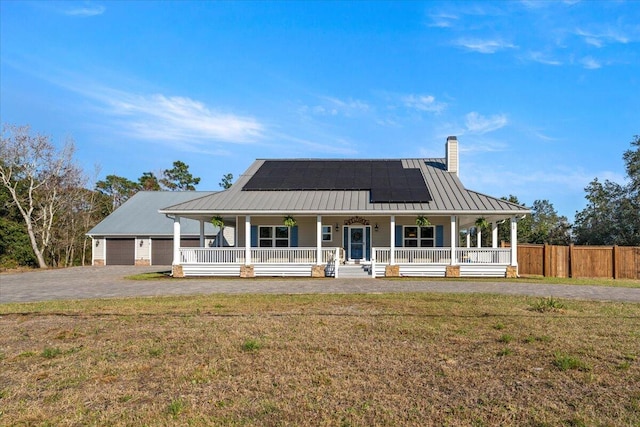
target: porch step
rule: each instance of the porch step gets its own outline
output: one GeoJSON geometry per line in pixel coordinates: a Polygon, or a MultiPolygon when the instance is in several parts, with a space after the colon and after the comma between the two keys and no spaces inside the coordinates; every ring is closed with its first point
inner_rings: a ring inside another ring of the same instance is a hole
{"type": "Polygon", "coordinates": [[[370,266],[368,265],[340,265],[338,271],[338,278],[370,278],[371,274],[369,270],[370,266]]]}

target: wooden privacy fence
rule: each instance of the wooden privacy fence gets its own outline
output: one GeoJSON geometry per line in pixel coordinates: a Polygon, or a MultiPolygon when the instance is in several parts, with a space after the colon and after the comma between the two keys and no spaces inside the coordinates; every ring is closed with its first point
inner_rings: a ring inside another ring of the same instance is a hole
{"type": "Polygon", "coordinates": [[[565,246],[550,245],[518,244],[518,270],[521,275],[539,275],[547,277],[570,277],[577,278],[581,277],[598,278],[631,279],[640,279],[640,247],[602,246],[577,246],[573,245],[565,246]]]}

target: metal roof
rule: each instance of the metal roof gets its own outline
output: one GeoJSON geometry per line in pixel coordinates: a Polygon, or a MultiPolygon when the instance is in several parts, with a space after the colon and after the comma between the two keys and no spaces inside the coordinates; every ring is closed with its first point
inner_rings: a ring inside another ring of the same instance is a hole
{"type": "Polygon", "coordinates": [[[315,191],[326,190],[330,191],[341,190],[360,190],[369,191],[370,202],[429,202],[431,198],[420,170],[416,168],[405,167],[401,160],[265,160],[260,168],[243,187],[243,191],[301,191],[310,190],[315,191]]]}
{"type": "Polygon", "coordinates": [[[485,215],[500,215],[504,216],[525,214],[530,212],[527,208],[504,200],[465,189],[457,175],[446,170],[446,160],[441,158],[427,158],[423,159],[401,159],[403,167],[420,170],[432,198],[430,202],[412,203],[375,203],[370,201],[369,190],[304,190],[282,191],[244,191],[242,190],[266,160],[256,160],[230,189],[204,197],[172,205],[168,205],[159,212],[193,217],[219,215],[300,214],[354,214],[381,215],[398,214],[485,215]]]}
{"type": "MultiPolygon", "coordinates": [[[[163,207],[203,197],[214,195],[215,192],[186,191],[178,192],[156,191],[142,191],[137,193],[88,232],[88,236],[173,236],[173,220],[158,212],[163,207]]],[[[181,226],[181,235],[199,235],[199,223],[194,221],[184,221],[181,226]]],[[[205,223],[205,235],[215,234],[218,230],[209,223],[205,223]]]]}

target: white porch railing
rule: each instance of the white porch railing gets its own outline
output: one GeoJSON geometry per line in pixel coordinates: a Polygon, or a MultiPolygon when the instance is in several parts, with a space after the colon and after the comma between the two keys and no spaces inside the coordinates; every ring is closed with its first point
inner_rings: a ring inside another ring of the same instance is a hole
{"type": "MultiPolygon", "coordinates": [[[[455,248],[455,262],[451,263],[451,248],[395,248],[395,264],[399,266],[401,275],[414,276],[436,276],[445,277],[447,265],[460,265],[460,276],[499,276],[504,277],[507,265],[511,265],[511,250],[502,248],[455,248]]],[[[385,266],[390,265],[391,253],[391,248],[372,248],[371,272],[373,278],[385,275],[385,266]]]]}
{"type": "Polygon", "coordinates": [[[511,250],[507,248],[457,248],[456,253],[457,263],[460,264],[470,263],[479,264],[500,264],[509,265],[511,262],[511,250]]]}
{"type": "MultiPolygon", "coordinates": [[[[245,248],[200,248],[184,247],[180,249],[180,259],[182,264],[245,264],[245,248]]],[[[316,264],[317,254],[316,247],[312,248],[251,248],[251,263],[273,263],[316,264]]],[[[322,248],[322,264],[327,264],[333,262],[339,254],[336,248],[322,248]]]]}
{"type": "Polygon", "coordinates": [[[316,262],[316,248],[251,248],[251,264],[268,263],[272,263],[315,264],[316,262]]]}
{"type": "MultiPolygon", "coordinates": [[[[451,248],[444,248],[395,248],[395,264],[409,263],[424,264],[451,264],[451,248]]],[[[469,263],[492,264],[500,264],[509,265],[511,262],[511,252],[509,248],[457,248],[455,252],[456,255],[455,264],[469,263]]],[[[380,264],[390,264],[391,248],[372,248],[373,261],[380,264]]]]}
{"type": "MultiPolygon", "coordinates": [[[[456,248],[454,263],[450,262],[451,248],[395,248],[395,264],[400,265],[402,274],[443,275],[447,265],[459,265],[465,269],[460,274],[487,274],[486,269],[500,269],[494,274],[501,274],[505,267],[511,264],[511,250],[507,248],[456,248]]],[[[218,270],[222,268],[238,268],[245,263],[245,248],[180,248],[180,256],[181,264],[204,269],[209,265],[218,270]]],[[[317,263],[317,248],[251,248],[251,264],[261,264],[275,266],[281,269],[291,264],[291,270],[303,268],[306,264],[310,270],[317,263]]],[[[326,275],[337,277],[341,260],[341,248],[321,248],[321,264],[325,266],[326,275]]],[[[373,277],[384,273],[385,266],[390,264],[391,248],[372,248],[371,268],[373,277]]]]}
{"type": "Polygon", "coordinates": [[[181,264],[244,264],[245,260],[245,252],[244,248],[202,248],[184,247],[180,249],[180,256],[181,264]]]}

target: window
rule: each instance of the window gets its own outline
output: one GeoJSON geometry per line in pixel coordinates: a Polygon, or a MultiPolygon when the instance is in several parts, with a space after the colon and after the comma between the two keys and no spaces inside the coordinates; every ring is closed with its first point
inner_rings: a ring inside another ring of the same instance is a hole
{"type": "Polygon", "coordinates": [[[332,241],[332,226],[330,225],[323,225],[322,228],[322,241],[326,241],[328,242],[332,241]]]}
{"type": "Polygon", "coordinates": [[[431,226],[424,227],[410,226],[405,226],[403,235],[404,239],[404,247],[435,247],[435,227],[431,226]]]}
{"type": "Polygon", "coordinates": [[[289,228],[282,226],[259,226],[259,238],[258,247],[289,247],[289,228]]]}

